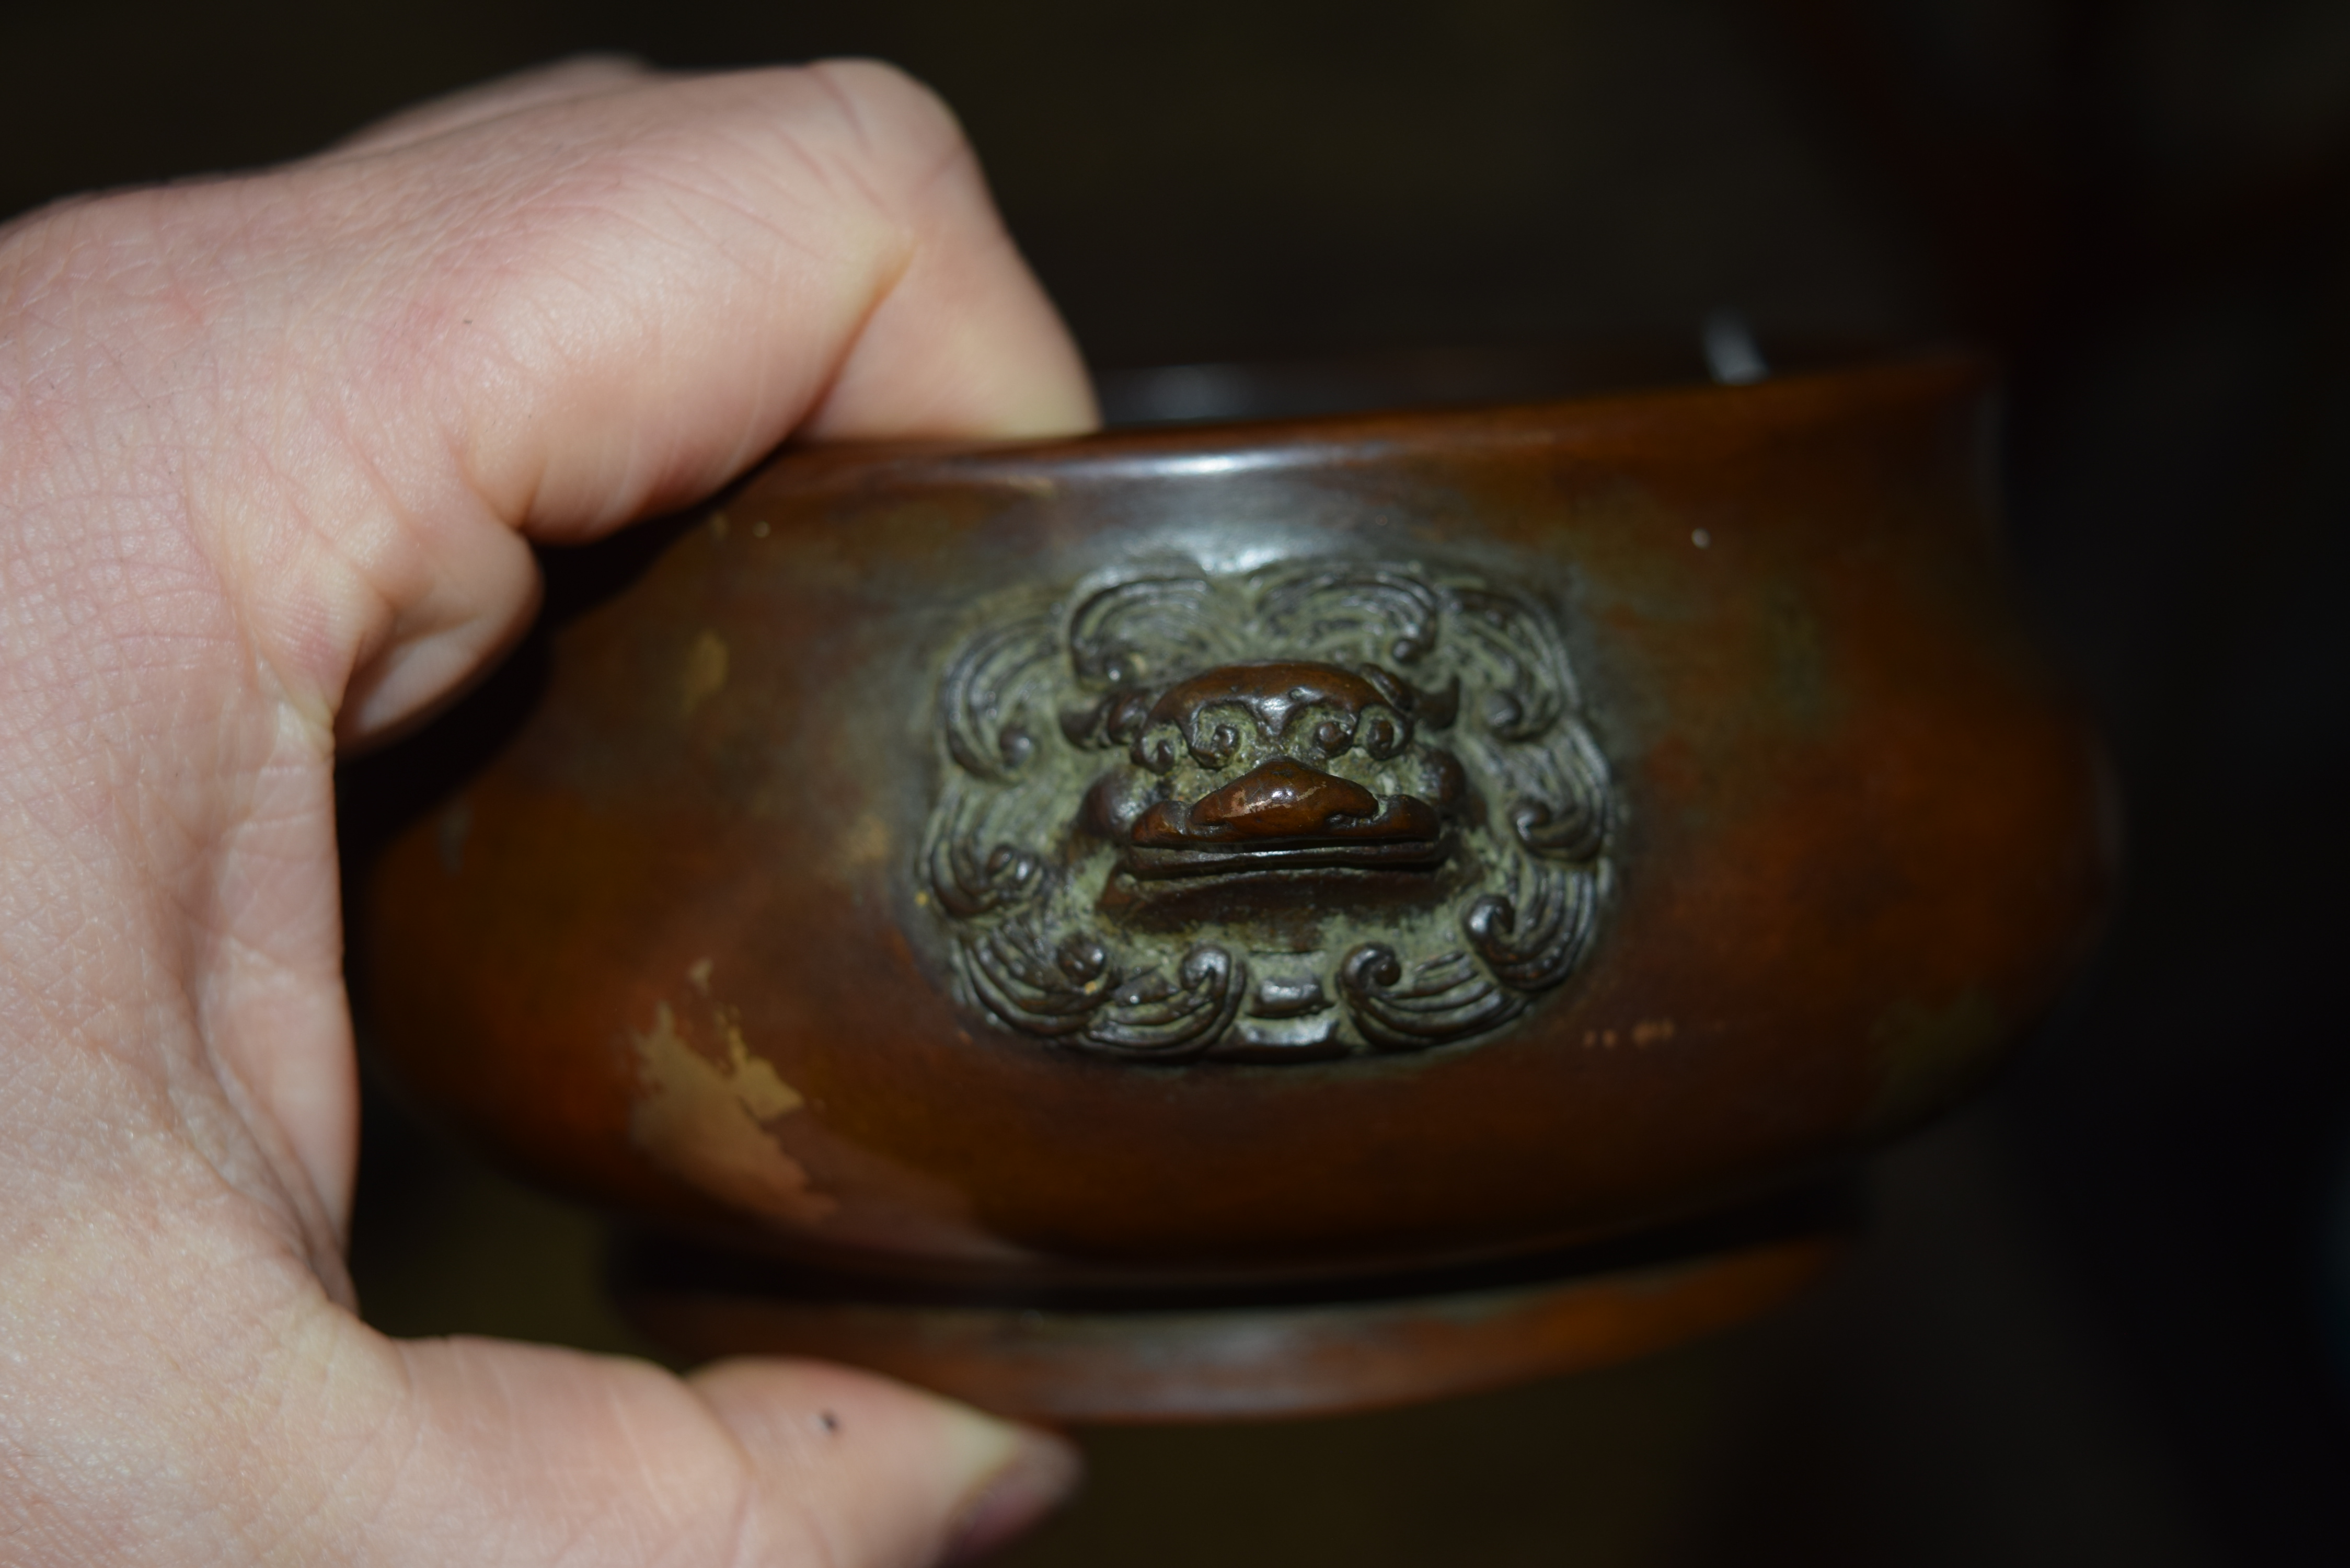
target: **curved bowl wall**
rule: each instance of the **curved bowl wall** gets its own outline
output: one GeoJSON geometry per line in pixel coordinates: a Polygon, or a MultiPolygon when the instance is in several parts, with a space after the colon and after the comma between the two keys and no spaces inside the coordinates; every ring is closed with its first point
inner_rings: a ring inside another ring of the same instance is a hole
{"type": "Polygon", "coordinates": [[[938,1281],[1135,1285],[1339,1276],[1508,1258],[1705,1211],[1816,1175],[1959,1096],[2048,1000],[2092,933],[2109,881],[2112,834],[2096,747],[2029,648],[2004,578],[1987,480],[1983,375],[1957,360],[1548,406],[1112,435],[1039,446],[789,452],[683,532],[627,590],[557,630],[545,694],[493,763],[381,857],[359,903],[375,1040],[410,1086],[529,1172],[605,1203],[807,1262],[938,1281]]]}

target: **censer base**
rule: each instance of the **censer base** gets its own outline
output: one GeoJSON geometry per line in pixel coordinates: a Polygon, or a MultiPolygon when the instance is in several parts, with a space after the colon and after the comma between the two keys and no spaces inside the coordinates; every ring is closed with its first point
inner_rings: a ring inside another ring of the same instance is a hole
{"type": "Polygon", "coordinates": [[[622,1311],[651,1338],[692,1358],[757,1353],[817,1357],[869,1368],[1008,1417],[1051,1423],[1146,1423],[1296,1417],[1363,1410],[1464,1394],[1627,1360],[1730,1325],[1784,1301],[1818,1275],[1843,1244],[1842,1234],[1824,1231],[1658,1262],[1418,1295],[1167,1309],[962,1304],[892,1300],[816,1299],[675,1279],[673,1270],[624,1267],[619,1292],[622,1311]]]}

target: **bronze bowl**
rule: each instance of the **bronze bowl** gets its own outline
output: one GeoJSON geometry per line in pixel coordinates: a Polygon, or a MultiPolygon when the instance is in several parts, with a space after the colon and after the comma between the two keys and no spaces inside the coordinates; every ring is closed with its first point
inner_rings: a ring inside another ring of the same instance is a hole
{"type": "Polygon", "coordinates": [[[1739,1317],[1794,1290],[1831,1251],[1840,1172],[1979,1080],[2083,953],[2111,877],[2110,815],[2096,746],[2028,646],[1994,536],[1981,368],[1936,361],[1544,405],[1130,432],[1036,445],[790,452],[698,516],[625,546],[646,564],[544,639],[535,691],[473,772],[378,857],[354,910],[371,1038],[400,1080],[518,1168],[630,1218],[622,1299],[649,1330],[690,1352],[795,1350],[862,1362],[1012,1413],[1060,1419],[1288,1413],[1392,1402],[1614,1359],[1739,1317]]]}

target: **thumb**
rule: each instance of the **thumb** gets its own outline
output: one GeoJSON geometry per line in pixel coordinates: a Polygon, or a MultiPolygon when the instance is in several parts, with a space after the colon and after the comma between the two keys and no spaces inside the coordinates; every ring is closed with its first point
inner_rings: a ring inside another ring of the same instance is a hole
{"type": "Polygon", "coordinates": [[[1007,1539],[1061,1501],[1078,1477],[1075,1450],[1056,1437],[1005,1424],[878,1376],[819,1364],[774,1361],[722,1363],[683,1381],[645,1364],[543,1347],[465,1339],[398,1345],[352,1323],[383,1365],[385,1388],[398,1390],[394,1411],[356,1411],[375,1461],[343,1473],[331,1506],[309,1511],[340,1540],[308,1532],[286,1542],[291,1559],[588,1567],[655,1563],[694,1568],[757,1564],[890,1568],[968,1560],[1007,1539]]]}

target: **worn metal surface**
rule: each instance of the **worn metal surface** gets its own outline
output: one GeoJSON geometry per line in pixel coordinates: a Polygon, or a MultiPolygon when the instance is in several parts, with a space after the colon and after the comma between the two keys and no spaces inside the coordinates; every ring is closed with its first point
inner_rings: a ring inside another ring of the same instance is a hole
{"type": "Polygon", "coordinates": [[[990,1294],[1328,1280],[1521,1255],[1701,1212],[1826,1170],[1963,1092],[2052,994],[2103,905],[2112,836],[2095,743],[2049,687],[2009,604],[1986,488],[1981,371],[1945,362],[1524,409],[1131,434],[996,450],[790,453],[678,539],[636,583],[557,633],[546,695],[493,764],[381,857],[359,907],[377,1035],[410,1085],[529,1170],[604,1202],[844,1273],[990,1294]]]}
{"type": "Polygon", "coordinates": [[[663,1343],[702,1355],[773,1353],[820,1356],[870,1367],[999,1412],[1045,1421],[1090,1423],[1259,1419],[1395,1406],[1607,1366],[1727,1326],[1775,1305],[1814,1281],[1837,1250],[1831,1239],[1811,1237],[1731,1248],[1691,1259],[1565,1280],[1399,1297],[1219,1309],[1200,1307],[1112,1312],[978,1304],[925,1306],[640,1285],[623,1298],[633,1320],[663,1343]]]}

